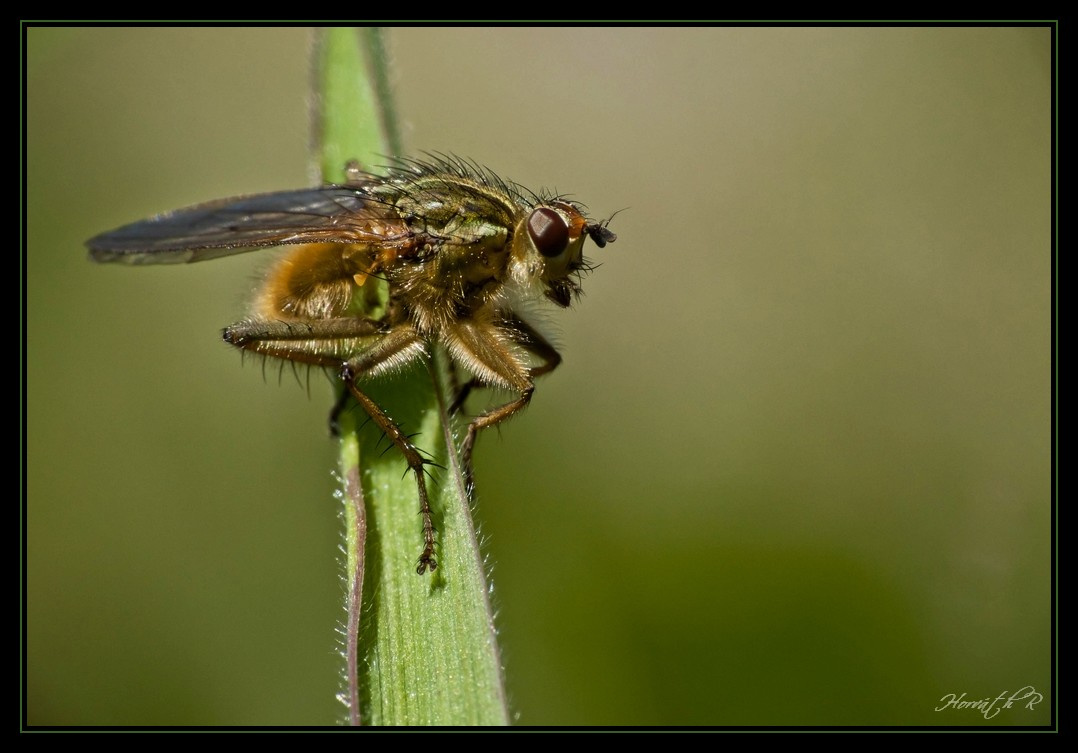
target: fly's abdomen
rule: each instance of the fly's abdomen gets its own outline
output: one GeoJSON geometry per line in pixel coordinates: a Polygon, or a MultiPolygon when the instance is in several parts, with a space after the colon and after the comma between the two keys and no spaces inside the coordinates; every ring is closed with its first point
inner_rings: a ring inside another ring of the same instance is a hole
{"type": "Polygon", "coordinates": [[[275,263],[270,271],[254,307],[255,316],[269,320],[294,319],[333,319],[347,316],[350,312],[357,289],[366,281],[374,261],[367,247],[349,244],[327,243],[298,245],[275,263]]]}

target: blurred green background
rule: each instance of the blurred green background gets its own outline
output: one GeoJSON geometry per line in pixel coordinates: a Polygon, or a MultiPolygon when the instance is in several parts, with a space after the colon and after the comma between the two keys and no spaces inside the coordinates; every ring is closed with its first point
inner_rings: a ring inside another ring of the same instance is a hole
{"type": "MultiPolygon", "coordinates": [[[[600,218],[616,211],[617,244],[589,254],[602,266],[585,281],[586,298],[571,311],[545,313],[566,363],[542,382],[527,415],[479,439],[477,517],[491,563],[509,694],[518,723],[527,725],[1046,724],[1050,717],[1050,30],[1034,28],[409,29],[389,34],[407,147],[466,155],[525,185],[574,193],[600,218]],[[1046,698],[1031,710],[1017,705],[987,722],[977,711],[934,710],[948,692],[977,701],[1031,685],[1046,698]]],[[[32,28],[27,47],[27,705],[30,724],[335,724],[340,718],[335,628],[342,617],[333,446],[326,433],[329,381],[313,373],[309,393],[222,344],[219,329],[241,317],[266,255],[253,254],[192,266],[133,269],[89,264],[82,243],[91,235],[163,210],[234,194],[304,186],[312,181],[308,160],[308,30],[32,28]]]]}

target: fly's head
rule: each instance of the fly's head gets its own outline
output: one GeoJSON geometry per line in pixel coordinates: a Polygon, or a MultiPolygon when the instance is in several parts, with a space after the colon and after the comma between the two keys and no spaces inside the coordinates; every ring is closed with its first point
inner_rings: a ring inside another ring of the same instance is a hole
{"type": "Polygon", "coordinates": [[[580,291],[579,277],[591,269],[583,254],[584,239],[590,238],[600,249],[617,238],[606,226],[606,222],[592,222],[582,212],[577,204],[560,200],[554,200],[534,206],[518,224],[514,233],[509,262],[510,278],[524,288],[539,293],[560,306],[567,307],[580,291]]]}

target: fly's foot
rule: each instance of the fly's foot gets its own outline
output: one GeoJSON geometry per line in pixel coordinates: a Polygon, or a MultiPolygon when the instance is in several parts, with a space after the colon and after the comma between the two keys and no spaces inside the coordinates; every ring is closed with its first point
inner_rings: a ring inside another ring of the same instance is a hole
{"type": "Polygon", "coordinates": [[[432,572],[437,569],[437,562],[433,556],[433,551],[425,548],[417,563],[416,572],[420,575],[424,575],[428,570],[432,572]]]}
{"type": "Polygon", "coordinates": [[[424,546],[420,557],[417,562],[416,571],[419,575],[425,574],[428,570],[432,572],[437,569],[437,562],[434,557],[435,541],[435,534],[432,517],[424,476],[425,471],[424,465],[438,465],[429,459],[421,458],[417,466],[413,467],[418,488],[420,503],[419,513],[422,517],[423,534],[424,546]]]}

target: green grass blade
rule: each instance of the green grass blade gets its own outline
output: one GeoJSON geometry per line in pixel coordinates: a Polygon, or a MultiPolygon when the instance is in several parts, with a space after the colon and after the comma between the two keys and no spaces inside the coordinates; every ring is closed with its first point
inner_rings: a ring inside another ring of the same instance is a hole
{"type": "MultiPolygon", "coordinates": [[[[345,634],[346,680],[343,698],[350,709],[349,722],[376,725],[476,725],[507,724],[509,720],[487,584],[458,458],[457,439],[462,434],[446,413],[451,397],[445,354],[438,352],[429,365],[419,365],[380,383],[363,383],[363,387],[440,467],[433,467],[428,484],[437,536],[438,571],[420,577],[414,570],[422,539],[416,485],[401,456],[356,407],[342,416],[340,462],[345,510],[348,594],[363,593],[361,604],[351,597],[345,634]]],[[[389,99],[384,44],[378,29],[332,29],[322,32],[315,50],[316,110],[314,120],[316,159],[326,181],[342,181],[345,161],[356,158],[368,170],[399,150],[396,117],[389,99]]]]}

